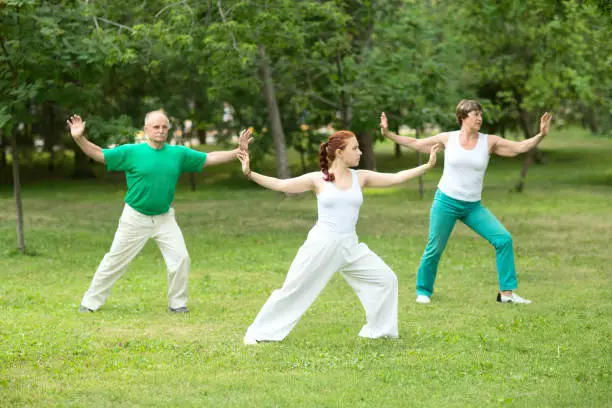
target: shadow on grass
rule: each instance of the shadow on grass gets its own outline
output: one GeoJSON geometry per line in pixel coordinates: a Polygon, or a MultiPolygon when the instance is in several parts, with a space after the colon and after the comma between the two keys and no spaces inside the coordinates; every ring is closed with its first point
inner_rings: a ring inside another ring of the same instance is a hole
{"type": "Polygon", "coordinates": [[[19,251],[19,249],[15,248],[14,249],[10,249],[4,252],[4,256],[12,258],[21,257],[19,256],[28,257],[39,257],[45,255],[33,249],[26,248],[23,252],[19,251]]]}

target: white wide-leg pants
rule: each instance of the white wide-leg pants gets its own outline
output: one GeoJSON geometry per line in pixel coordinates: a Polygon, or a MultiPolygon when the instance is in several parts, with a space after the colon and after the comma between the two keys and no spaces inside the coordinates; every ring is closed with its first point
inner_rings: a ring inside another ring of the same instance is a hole
{"type": "Polygon", "coordinates": [[[356,233],[339,234],[329,230],[326,226],[317,224],[310,231],[307,238],[294,259],[282,288],[273,292],[247,331],[245,337],[259,341],[280,341],[287,336],[337,271],[341,272],[344,278],[357,294],[366,312],[366,323],[358,334],[362,337],[372,338],[387,337],[396,338],[398,334],[398,290],[397,277],[384,261],[373,252],[364,243],[359,243],[356,233]]]}
{"type": "Polygon", "coordinates": [[[168,305],[172,308],[186,307],[188,295],[188,279],[190,260],[182,233],[175,219],[174,212],[172,208],[166,213],[155,216],[148,216],[138,212],[126,204],[120,219],[110,250],[100,263],[89,288],[83,298],[81,304],[92,310],[97,310],[106,300],[114,283],[122,276],[129,264],[142,249],[149,238],[155,239],[166,263],[168,272],[168,305]]]}

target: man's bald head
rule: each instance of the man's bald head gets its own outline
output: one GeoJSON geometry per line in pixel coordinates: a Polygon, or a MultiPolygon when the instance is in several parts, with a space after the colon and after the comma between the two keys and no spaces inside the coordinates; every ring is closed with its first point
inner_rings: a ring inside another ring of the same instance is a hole
{"type": "Polygon", "coordinates": [[[161,110],[155,110],[147,113],[145,117],[145,126],[149,125],[150,124],[154,121],[161,118],[165,119],[168,125],[169,125],[169,120],[165,113],[161,110]]]}
{"type": "Polygon", "coordinates": [[[164,112],[160,110],[156,110],[148,113],[145,117],[145,122],[144,131],[149,145],[155,148],[162,148],[167,139],[170,125],[168,118],[164,112]]]}

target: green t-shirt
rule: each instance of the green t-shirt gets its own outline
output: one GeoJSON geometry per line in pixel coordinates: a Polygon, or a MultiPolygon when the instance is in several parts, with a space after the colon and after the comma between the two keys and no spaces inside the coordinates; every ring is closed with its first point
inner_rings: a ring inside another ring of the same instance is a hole
{"type": "Polygon", "coordinates": [[[177,182],[181,174],[185,172],[200,172],[207,158],[206,153],[197,151],[183,146],[175,146],[166,144],[159,150],[153,148],[146,143],[122,145],[112,149],[103,149],[103,152],[107,170],[125,172],[128,190],[124,201],[130,206],[139,212],[150,216],[162,214],[168,212],[174,197],[177,182]]]}

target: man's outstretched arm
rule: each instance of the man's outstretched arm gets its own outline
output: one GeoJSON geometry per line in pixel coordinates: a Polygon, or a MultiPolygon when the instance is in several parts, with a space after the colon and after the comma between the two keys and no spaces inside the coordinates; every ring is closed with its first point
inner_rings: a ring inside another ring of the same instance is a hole
{"type": "Polygon", "coordinates": [[[249,144],[253,142],[253,138],[251,136],[251,130],[245,129],[241,131],[239,138],[239,147],[233,150],[229,151],[217,151],[208,153],[204,167],[211,166],[228,162],[232,160],[237,157],[239,152],[244,151],[248,151],[249,144]]]}
{"type": "Polygon", "coordinates": [[[101,163],[105,163],[104,155],[101,148],[93,143],[87,140],[84,136],[85,126],[86,122],[82,121],[79,115],[73,115],[67,122],[70,128],[71,134],[75,142],[85,154],[94,160],[101,163]]]}

